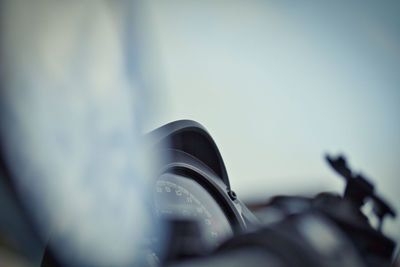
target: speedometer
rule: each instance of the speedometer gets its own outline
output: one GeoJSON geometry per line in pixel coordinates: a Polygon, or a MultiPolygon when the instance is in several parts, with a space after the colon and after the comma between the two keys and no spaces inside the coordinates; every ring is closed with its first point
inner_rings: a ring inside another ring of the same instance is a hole
{"type": "Polygon", "coordinates": [[[165,173],[157,180],[155,190],[155,199],[156,213],[160,216],[188,219],[193,219],[197,221],[202,231],[204,239],[210,247],[215,247],[232,236],[233,232],[232,228],[226,216],[220,206],[212,196],[200,185],[195,181],[182,176],[165,173]]]}
{"type": "Polygon", "coordinates": [[[154,152],[165,155],[159,174],[154,183],[154,196],[155,212],[160,217],[174,220],[195,221],[199,227],[198,239],[206,242],[208,249],[212,249],[233,236],[245,232],[257,220],[231,189],[227,173],[222,158],[214,141],[205,129],[198,123],[186,120],[173,122],[155,130],[149,135],[154,145],[154,152]]]}

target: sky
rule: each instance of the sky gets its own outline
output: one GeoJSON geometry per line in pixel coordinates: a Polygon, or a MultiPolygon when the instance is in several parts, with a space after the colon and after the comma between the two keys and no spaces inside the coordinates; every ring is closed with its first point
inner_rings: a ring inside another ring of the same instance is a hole
{"type": "MultiPolygon", "coordinates": [[[[151,63],[148,69],[150,84],[162,92],[155,119],[149,123],[148,130],[178,119],[191,119],[202,123],[214,138],[222,153],[233,189],[245,200],[266,199],[275,194],[312,194],[322,191],[343,192],[344,183],[326,164],[323,157],[326,153],[344,153],[354,171],[361,172],[375,184],[377,191],[400,210],[399,187],[400,159],[400,74],[400,4],[395,1],[307,1],[300,3],[285,1],[221,1],[217,3],[209,1],[196,2],[192,1],[152,1],[147,6],[145,41],[149,52],[144,58],[151,63]]],[[[389,219],[386,223],[388,231],[398,236],[400,226],[389,219]]]]}

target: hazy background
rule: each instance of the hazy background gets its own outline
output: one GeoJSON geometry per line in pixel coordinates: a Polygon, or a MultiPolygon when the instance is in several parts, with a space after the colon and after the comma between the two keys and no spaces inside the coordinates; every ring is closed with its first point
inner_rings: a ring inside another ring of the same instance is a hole
{"type": "MultiPolygon", "coordinates": [[[[233,188],[243,201],[265,200],[276,194],[314,194],[321,191],[343,192],[343,181],[331,171],[322,158],[326,152],[345,154],[354,170],[363,172],[376,184],[378,192],[400,210],[399,182],[400,164],[400,87],[400,1],[306,1],[299,3],[288,1],[114,1],[57,2],[46,0],[34,2],[0,0],[0,139],[7,166],[15,177],[15,184],[24,206],[30,211],[42,238],[50,235],[67,240],[68,247],[54,243],[60,254],[73,261],[76,256],[86,257],[87,262],[122,265],[135,258],[138,236],[152,230],[145,201],[146,197],[145,183],[157,161],[144,153],[139,138],[144,133],[176,119],[190,119],[198,121],[207,128],[221,150],[233,188]]],[[[0,205],[6,211],[0,214],[0,266],[3,261],[13,243],[32,256],[31,261],[40,263],[43,247],[37,248],[26,233],[32,226],[16,213],[20,207],[15,206],[6,185],[0,179],[0,205]]],[[[383,227],[400,242],[400,217],[396,222],[389,220],[383,227]]]]}
{"type": "MultiPolygon", "coordinates": [[[[288,1],[156,1],[147,4],[144,37],[147,43],[147,71],[149,84],[161,90],[158,108],[154,107],[160,114],[157,120],[149,122],[148,130],[177,119],[193,119],[203,124],[215,139],[225,161],[233,188],[243,200],[265,199],[274,194],[313,193],[323,190],[342,192],[344,183],[323,161],[324,152],[344,153],[355,171],[361,171],[376,184],[378,192],[385,196],[399,211],[400,207],[399,187],[400,129],[399,119],[400,111],[400,5],[398,1],[305,1],[301,3],[288,1]]],[[[399,224],[388,220],[384,226],[399,239],[399,224]]]]}

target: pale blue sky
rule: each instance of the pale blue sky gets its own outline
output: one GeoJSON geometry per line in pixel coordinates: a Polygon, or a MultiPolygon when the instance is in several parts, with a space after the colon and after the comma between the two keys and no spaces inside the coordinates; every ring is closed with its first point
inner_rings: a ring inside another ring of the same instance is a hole
{"type": "MultiPolygon", "coordinates": [[[[325,152],[343,152],[349,159],[355,170],[362,171],[376,183],[378,191],[389,199],[399,211],[400,207],[399,187],[400,159],[400,87],[400,3],[395,1],[310,1],[300,4],[287,1],[199,2],[170,1],[166,3],[157,1],[148,5],[149,15],[146,22],[150,26],[146,34],[149,50],[148,56],[153,86],[163,90],[160,114],[148,127],[153,128],[169,121],[183,118],[197,120],[209,130],[219,146],[226,163],[232,186],[243,199],[262,198],[279,193],[314,192],[325,190],[341,191],[344,183],[327,167],[322,158],[325,152]]],[[[399,224],[387,223],[392,233],[398,232],[399,224]]]]}

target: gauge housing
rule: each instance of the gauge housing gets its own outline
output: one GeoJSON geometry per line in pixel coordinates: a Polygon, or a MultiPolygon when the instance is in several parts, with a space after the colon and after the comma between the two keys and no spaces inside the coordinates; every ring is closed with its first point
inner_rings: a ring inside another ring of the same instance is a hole
{"type": "Polygon", "coordinates": [[[231,189],[227,172],[220,153],[213,139],[203,126],[194,121],[188,120],[180,120],[165,125],[151,132],[148,136],[152,141],[153,147],[157,153],[162,153],[166,156],[161,164],[160,170],[159,174],[169,173],[181,176],[193,180],[203,187],[216,201],[226,216],[235,235],[246,231],[257,222],[254,216],[241,201],[237,198],[235,193],[231,189]]]}

